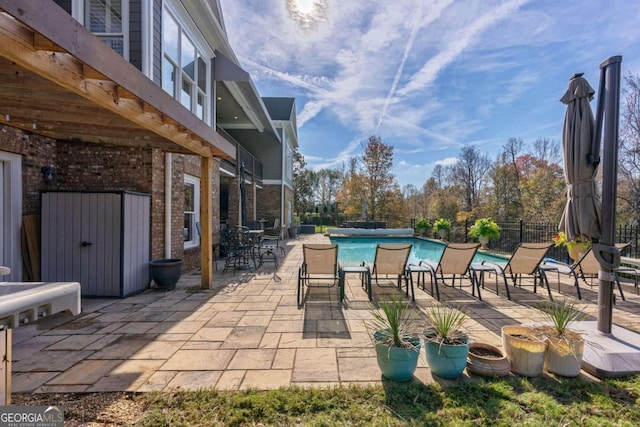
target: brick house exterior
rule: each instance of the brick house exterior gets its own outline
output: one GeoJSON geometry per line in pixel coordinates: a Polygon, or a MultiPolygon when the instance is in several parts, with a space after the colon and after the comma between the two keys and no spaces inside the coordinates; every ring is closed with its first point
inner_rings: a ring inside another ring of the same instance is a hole
{"type": "MultiPolygon", "coordinates": [[[[231,157],[213,157],[211,179],[211,216],[214,244],[219,238],[219,226],[223,224],[236,225],[239,217],[239,184],[240,158],[250,166],[244,180],[250,182],[247,193],[248,220],[271,216],[286,219],[282,194],[289,200],[293,199],[292,187],[285,192],[263,181],[262,170],[282,169],[282,161],[270,166],[271,158],[263,152],[283,152],[282,129],[276,126],[248,75],[240,68],[226,37],[219,4],[216,0],[201,2],[184,2],[176,0],[113,0],[123,7],[116,11],[124,22],[122,40],[125,46],[120,54],[156,85],[167,90],[163,75],[163,57],[169,57],[163,41],[163,26],[168,16],[183,30],[183,42],[188,35],[204,59],[197,58],[206,69],[193,84],[197,86],[190,100],[193,112],[214,130],[221,147],[235,147],[231,157]],[[196,28],[204,36],[196,39],[196,28]],[[205,14],[199,9],[208,6],[205,14]]],[[[0,183],[12,196],[3,198],[1,208],[7,211],[18,202],[21,216],[40,214],[40,192],[48,190],[83,191],[131,191],[151,195],[150,242],[151,258],[184,258],[184,272],[201,269],[202,255],[198,237],[192,228],[199,217],[199,211],[186,218],[187,179],[201,179],[202,157],[186,153],[149,142],[155,137],[138,137],[135,129],[129,142],[126,133],[116,125],[90,124],[93,128],[104,126],[105,135],[93,138],[71,137],[65,139],[46,136],[57,133],[56,124],[32,119],[32,129],[1,110],[3,118],[0,124],[0,171],[20,170],[21,181],[3,179],[0,183]],[[44,181],[43,168],[51,168],[55,173],[51,182],[44,181]],[[187,231],[194,238],[188,246],[185,242],[187,231]],[[19,197],[10,190],[18,187],[19,197]]],[[[59,17],[59,7],[82,24],[89,15],[78,15],[96,6],[91,0],[29,0],[22,4],[25,11],[33,16],[40,10],[51,10],[50,16],[59,17]]],[[[22,280],[20,257],[15,254],[20,230],[7,222],[7,231],[0,235],[6,249],[0,253],[0,264],[13,266],[9,280],[22,280]]],[[[0,6],[9,13],[20,8],[19,0],[0,0],[0,6]]],[[[177,68],[185,75],[180,87],[184,88],[189,78],[189,68],[177,68]]],[[[180,123],[170,119],[166,122],[182,132],[180,123]]],[[[78,126],[92,118],[88,117],[78,119],[78,126]]],[[[111,46],[118,51],[123,45],[117,42],[111,46]]],[[[0,98],[8,95],[0,88],[0,98]]],[[[177,111],[176,116],[183,116],[185,112],[177,111]]],[[[159,133],[165,129],[160,122],[159,133]]],[[[75,115],[83,115],[82,108],[75,115]]],[[[163,102],[156,108],[165,108],[163,102]]]]}

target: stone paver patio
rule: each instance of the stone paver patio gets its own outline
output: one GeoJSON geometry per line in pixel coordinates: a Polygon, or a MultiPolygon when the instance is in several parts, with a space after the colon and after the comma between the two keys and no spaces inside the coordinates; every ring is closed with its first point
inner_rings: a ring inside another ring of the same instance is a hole
{"type": "MultiPolygon", "coordinates": [[[[200,290],[200,277],[197,273],[184,275],[174,291],[151,290],[125,299],[83,299],[82,313],[76,317],[56,315],[37,323],[21,326],[13,331],[13,392],[80,392],[161,390],[175,387],[191,389],[206,387],[233,390],[252,388],[267,389],[290,385],[315,386],[382,383],[367,323],[372,317],[366,293],[356,275],[347,275],[346,300],[340,305],[337,288],[310,291],[304,309],[297,308],[296,287],[298,270],[302,257],[302,242],[328,242],[328,238],[316,233],[285,242],[287,255],[276,272],[272,265],[260,267],[256,272],[216,273],[214,289],[200,290]]],[[[470,316],[467,328],[473,340],[501,346],[500,328],[505,325],[537,321],[542,318],[534,305],[547,299],[545,289],[534,295],[531,285],[512,289],[512,302],[503,297],[504,289],[497,296],[491,278],[482,294],[482,302],[470,295],[470,288],[462,289],[441,286],[441,300],[466,308],[470,316]]],[[[630,284],[624,284],[626,301],[618,300],[614,310],[614,323],[640,333],[640,298],[630,284]]],[[[597,314],[597,287],[582,286],[583,300],[577,303],[593,316],[597,314]]],[[[564,283],[556,285],[554,276],[549,276],[555,300],[576,295],[571,286],[564,283]]],[[[415,379],[426,383],[434,381],[422,352],[415,379]]],[[[423,310],[436,301],[428,293],[416,288],[416,309],[423,310]]],[[[397,291],[374,286],[374,300],[397,291]]]]}

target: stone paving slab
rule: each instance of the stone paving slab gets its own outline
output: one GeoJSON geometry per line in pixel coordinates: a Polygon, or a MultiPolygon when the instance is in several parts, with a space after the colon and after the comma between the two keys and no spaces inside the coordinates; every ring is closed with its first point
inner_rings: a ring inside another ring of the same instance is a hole
{"type": "MultiPolygon", "coordinates": [[[[312,290],[303,308],[297,306],[296,292],[298,268],[302,258],[302,242],[327,242],[327,237],[318,234],[301,236],[287,244],[287,254],[276,273],[272,266],[240,274],[215,272],[212,289],[200,289],[200,274],[194,273],[184,274],[175,290],[163,292],[152,290],[124,299],[87,298],[82,301],[83,312],[75,317],[56,315],[13,330],[13,392],[30,392],[143,391],[216,387],[223,390],[266,389],[292,385],[307,387],[329,387],[353,384],[380,384],[382,380],[368,326],[376,302],[395,294],[404,296],[404,290],[374,287],[374,302],[370,302],[356,275],[346,276],[346,300],[342,304],[338,301],[337,288],[312,290]]],[[[465,308],[470,318],[467,328],[472,340],[501,345],[500,328],[505,325],[540,321],[540,313],[535,304],[548,300],[545,289],[533,295],[529,281],[521,288],[512,288],[513,301],[506,300],[502,285],[497,296],[492,280],[487,280],[482,302],[473,298],[467,288],[440,286],[442,301],[465,308]]],[[[629,284],[625,284],[626,302],[618,298],[614,311],[614,323],[640,332],[640,298],[629,284]]],[[[442,380],[433,378],[422,351],[413,381],[428,383],[442,380]]],[[[584,286],[584,300],[576,302],[588,313],[597,314],[597,291],[584,286]]],[[[416,288],[416,310],[422,312],[438,302],[425,291],[416,288]]],[[[552,292],[555,300],[574,296],[574,289],[565,283],[558,289],[552,279],[552,292]]],[[[460,381],[470,380],[466,374],[460,381]]]]}

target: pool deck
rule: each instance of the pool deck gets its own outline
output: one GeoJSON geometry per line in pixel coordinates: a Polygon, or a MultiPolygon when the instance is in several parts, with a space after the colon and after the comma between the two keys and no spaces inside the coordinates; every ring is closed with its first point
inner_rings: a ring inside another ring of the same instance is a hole
{"type": "MultiPolygon", "coordinates": [[[[271,264],[260,268],[256,272],[214,273],[214,289],[200,290],[200,274],[184,274],[174,291],[149,290],[126,299],[105,299],[87,298],[82,300],[82,313],[76,316],[58,315],[13,330],[12,392],[83,392],[163,390],[173,388],[194,389],[213,386],[225,390],[278,388],[292,385],[316,387],[353,384],[380,384],[382,380],[366,323],[372,316],[367,295],[356,275],[347,276],[346,302],[339,304],[337,289],[311,291],[303,310],[297,307],[296,296],[297,273],[302,259],[302,243],[328,243],[328,238],[317,233],[286,241],[286,256],[276,271],[271,264]]],[[[511,287],[512,301],[505,299],[503,286],[497,296],[491,278],[482,294],[482,302],[471,296],[469,287],[463,289],[441,286],[441,300],[466,308],[469,315],[467,329],[472,339],[501,346],[500,328],[505,325],[527,323],[542,320],[535,304],[547,300],[546,289],[534,294],[529,281],[525,280],[523,289],[511,287]]],[[[617,300],[613,313],[614,324],[640,333],[640,299],[631,284],[624,283],[626,301],[617,300]]],[[[583,300],[577,304],[592,316],[597,314],[597,288],[582,285],[583,300]]],[[[556,284],[555,276],[549,276],[555,301],[576,295],[568,283],[556,284]]],[[[434,381],[447,382],[432,376],[422,352],[414,380],[429,383],[434,381]]],[[[416,288],[416,308],[422,311],[437,301],[427,293],[416,288]]],[[[374,285],[374,301],[398,290],[392,288],[382,289],[374,285]]],[[[470,380],[465,372],[461,380],[470,380]]]]}

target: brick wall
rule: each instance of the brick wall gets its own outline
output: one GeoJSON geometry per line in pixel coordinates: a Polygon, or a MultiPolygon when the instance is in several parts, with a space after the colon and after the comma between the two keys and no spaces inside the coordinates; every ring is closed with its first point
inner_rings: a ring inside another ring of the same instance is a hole
{"type": "Polygon", "coordinates": [[[14,128],[0,125],[0,150],[16,154],[22,155],[23,191],[23,215],[39,215],[40,211],[39,191],[43,190],[52,189],[57,189],[57,184],[55,180],[53,183],[48,184],[44,182],[41,168],[45,166],[55,166],[57,157],[56,146],[56,141],[52,139],[36,135],[14,128]]]}
{"type": "Polygon", "coordinates": [[[280,218],[281,200],[281,187],[278,185],[263,185],[263,188],[257,191],[256,200],[257,198],[257,212],[256,214],[258,218],[264,218],[270,221],[269,222],[272,226],[274,218],[280,218]]]}
{"type": "MultiPolygon", "coordinates": [[[[165,258],[165,153],[159,150],[79,142],[58,141],[6,126],[0,126],[0,150],[22,155],[23,187],[23,215],[36,215],[40,213],[40,190],[110,191],[126,190],[151,194],[151,259],[165,258]],[[45,184],[41,170],[45,165],[55,168],[55,180],[45,184]]],[[[171,257],[185,259],[184,271],[188,272],[200,268],[200,248],[184,249],[183,227],[184,221],[184,173],[200,177],[200,157],[172,154],[172,159],[171,244],[172,250],[171,257]]],[[[215,232],[220,221],[219,192],[220,181],[219,161],[214,159],[212,179],[212,223],[215,232]]],[[[213,237],[214,243],[220,241],[217,232],[213,237]]]]}

